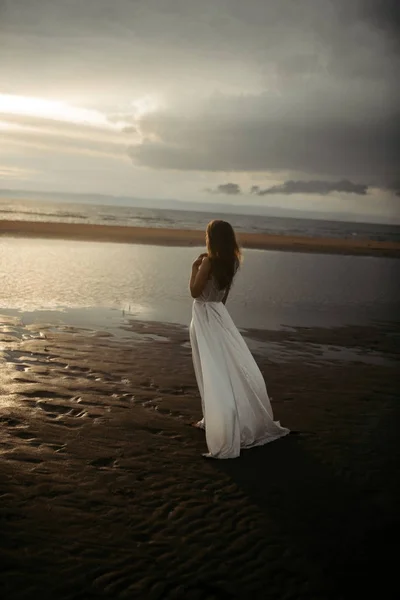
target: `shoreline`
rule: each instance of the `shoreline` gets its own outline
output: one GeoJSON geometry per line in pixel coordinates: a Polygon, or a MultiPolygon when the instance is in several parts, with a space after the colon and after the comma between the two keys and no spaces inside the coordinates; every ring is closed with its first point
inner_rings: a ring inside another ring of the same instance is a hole
{"type": "MultiPolygon", "coordinates": [[[[204,245],[204,231],[179,229],[157,228],[131,227],[127,226],[73,223],[24,221],[0,220],[0,236],[45,238],[88,241],[141,244],[182,247],[195,247],[204,245]]],[[[292,236],[250,233],[237,233],[237,237],[241,246],[246,249],[272,250],[297,252],[371,256],[400,258],[400,243],[368,240],[363,239],[314,238],[303,236],[292,236]]]]}

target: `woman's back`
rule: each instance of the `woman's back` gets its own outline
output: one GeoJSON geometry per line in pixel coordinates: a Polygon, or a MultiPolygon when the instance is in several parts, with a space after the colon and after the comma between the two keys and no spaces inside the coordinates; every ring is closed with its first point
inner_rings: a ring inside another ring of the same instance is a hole
{"type": "Polygon", "coordinates": [[[222,302],[225,295],[226,289],[220,290],[215,279],[212,275],[207,282],[201,294],[197,299],[202,302],[222,302]]]}

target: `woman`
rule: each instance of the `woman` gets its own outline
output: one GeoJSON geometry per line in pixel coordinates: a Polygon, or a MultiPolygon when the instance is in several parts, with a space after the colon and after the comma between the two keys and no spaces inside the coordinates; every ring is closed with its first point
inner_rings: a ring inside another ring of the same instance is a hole
{"type": "Polygon", "coordinates": [[[215,219],[207,226],[206,237],[207,253],[199,256],[193,264],[189,290],[194,299],[190,335],[195,373],[202,401],[203,419],[194,426],[205,429],[208,451],[206,457],[224,459],[239,457],[240,449],[261,445],[279,438],[289,433],[288,429],[281,427],[280,423],[273,420],[273,413],[263,377],[245,342],[233,322],[225,306],[234,277],[240,265],[241,255],[233,229],[229,223],[215,219]]]}

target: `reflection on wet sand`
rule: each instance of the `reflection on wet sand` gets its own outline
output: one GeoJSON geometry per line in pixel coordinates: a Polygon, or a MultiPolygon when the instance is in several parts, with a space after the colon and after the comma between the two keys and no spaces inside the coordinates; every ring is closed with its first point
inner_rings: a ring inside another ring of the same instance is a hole
{"type": "Polygon", "coordinates": [[[399,444],[394,425],[398,410],[398,327],[392,324],[361,328],[250,331],[246,334],[259,345],[256,357],[267,380],[277,417],[295,432],[272,446],[248,451],[235,461],[203,461],[201,454],[205,448],[203,433],[186,425],[200,417],[200,404],[191,364],[186,327],[129,320],[123,324],[125,336],[69,326],[24,325],[17,316],[1,317],[1,369],[0,382],[2,539],[1,552],[5,598],[23,598],[45,592],[52,598],[128,597],[133,598],[265,598],[266,588],[271,598],[353,598],[367,590],[375,594],[396,572],[394,545],[399,532],[397,500],[399,444]],[[355,352],[372,350],[388,362],[373,364],[324,357],[319,347],[332,345],[355,352]],[[275,344],[280,356],[264,352],[275,344]]]}

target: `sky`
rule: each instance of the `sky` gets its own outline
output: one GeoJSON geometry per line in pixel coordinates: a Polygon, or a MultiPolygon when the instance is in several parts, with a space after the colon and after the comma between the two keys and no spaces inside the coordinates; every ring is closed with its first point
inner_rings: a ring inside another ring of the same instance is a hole
{"type": "Polygon", "coordinates": [[[0,188],[7,189],[92,193],[178,200],[232,205],[272,207],[332,213],[400,223],[400,85],[400,2],[394,0],[192,0],[0,0],[0,188]]]}

